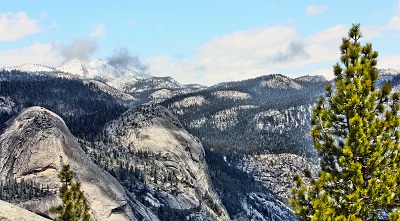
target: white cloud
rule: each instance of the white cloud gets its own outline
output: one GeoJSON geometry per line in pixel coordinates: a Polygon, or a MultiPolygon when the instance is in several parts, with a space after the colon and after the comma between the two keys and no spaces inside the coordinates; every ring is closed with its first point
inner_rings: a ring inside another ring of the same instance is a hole
{"type": "Polygon", "coordinates": [[[95,29],[91,34],[92,37],[104,37],[106,33],[105,28],[106,27],[102,24],[97,24],[95,27],[95,29]]]}
{"type": "Polygon", "coordinates": [[[40,32],[42,30],[38,27],[37,20],[29,18],[25,12],[12,13],[8,13],[0,12],[0,41],[10,41],[19,39],[32,34],[40,32]]]}
{"type": "Polygon", "coordinates": [[[196,54],[188,57],[161,56],[148,59],[147,62],[151,74],[162,76],[172,76],[182,83],[198,83],[210,85],[225,81],[231,81],[247,79],[267,74],[275,73],[304,75],[309,73],[300,73],[301,71],[308,70],[314,71],[313,65],[329,62],[333,65],[339,58],[340,54],[338,47],[341,42],[341,38],[347,34],[348,27],[344,25],[338,25],[317,33],[307,36],[301,36],[299,32],[292,26],[285,27],[285,26],[276,25],[267,27],[257,28],[241,31],[226,35],[216,37],[199,48],[196,54]],[[294,69],[296,73],[292,73],[294,69]]]}
{"type": "Polygon", "coordinates": [[[389,22],[388,21],[387,28],[389,29],[396,30],[400,30],[400,1],[398,1],[398,2],[395,6],[393,10],[393,15],[389,22]]]}
{"type": "Polygon", "coordinates": [[[388,24],[388,28],[391,29],[396,30],[400,30],[400,16],[395,15],[395,16],[392,17],[388,24]]]}
{"type": "Polygon", "coordinates": [[[368,40],[380,37],[382,36],[382,32],[385,28],[384,26],[380,25],[375,25],[373,26],[364,26],[360,27],[362,28],[363,39],[366,40],[368,40]]]}
{"type": "Polygon", "coordinates": [[[400,55],[385,55],[387,56],[382,56],[378,57],[378,63],[377,67],[379,68],[386,69],[396,69],[400,70],[400,55]]]}
{"type": "Polygon", "coordinates": [[[47,65],[52,67],[56,67],[66,60],[76,58],[84,60],[90,59],[91,55],[96,51],[98,46],[96,42],[92,40],[84,39],[77,39],[70,44],[64,45],[58,42],[44,43],[35,43],[31,45],[26,47],[6,50],[0,52],[0,67],[7,67],[20,65],[25,63],[36,64],[40,64],[47,65]]]}
{"type": "Polygon", "coordinates": [[[65,59],[61,54],[61,47],[59,43],[35,43],[30,46],[18,49],[14,49],[2,51],[0,51],[0,67],[6,67],[20,65],[24,63],[44,64],[50,66],[58,66],[65,59]]]}
{"type": "Polygon", "coordinates": [[[97,50],[98,46],[97,42],[90,39],[76,39],[76,40],[71,43],[72,44],[60,46],[61,52],[62,56],[63,55],[66,60],[74,59],[75,58],[83,60],[89,60],[92,54],[97,50]]]}
{"type": "Polygon", "coordinates": [[[306,8],[306,15],[310,17],[311,16],[318,15],[316,14],[321,14],[328,10],[330,8],[326,5],[319,5],[321,6],[313,5],[308,5],[306,8]]]}

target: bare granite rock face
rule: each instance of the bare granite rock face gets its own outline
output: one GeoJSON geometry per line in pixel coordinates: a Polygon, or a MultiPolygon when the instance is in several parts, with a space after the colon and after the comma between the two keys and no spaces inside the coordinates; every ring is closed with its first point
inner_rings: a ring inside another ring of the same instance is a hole
{"type": "Polygon", "coordinates": [[[49,221],[49,219],[43,217],[31,212],[27,210],[17,206],[0,200],[0,220],[3,221],[49,221]]]}
{"type": "MultiPolygon", "coordinates": [[[[4,181],[7,179],[25,180],[30,180],[43,186],[49,186],[50,191],[58,191],[60,186],[60,182],[57,176],[63,164],[70,164],[71,168],[75,173],[75,180],[80,181],[82,189],[91,206],[92,220],[159,220],[156,216],[139,202],[118,183],[111,175],[107,173],[91,161],[82,150],[76,140],[70,132],[62,119],[52,112],[40,107],[32,107],[23,110],[14,118],[7,122],[8,125],[0,136],[0,180],[4,181]]],[[[52,216],[49,212],[49,208],[55,205],[59,205],[61,202],[56,193],[36,201],[27,201],[19,203],[20,206],[36,213],[44,214],[52,216]]]]}
{"type": "Polygon", "coordinates": [[[148,185],[153,186],[153,192],[149,194],[148,202],[156,207],[163,204],[175,209],[186,209],[201,208],[201,214],[193,214],[193,218],[197,216],[196,220],[229,220],[229,216],[213,188],[206,163],[205,163],[203,146],[199,140],[187,132],[177,118],[167,109],[159,105],[153,104],[148,104],[135,107],[127,111],[119,118],[109,123],[105,130],[105,135],[116,146],[136,151],[145,151],[153,155],[157,156],[152,163],[157,166],[158,176],[165,176],[161,180],[166,179],[167,174],[173,174],[178,181],[176,185],[170,185],[169,182],[163,182],[149,183],[148,185]]]}

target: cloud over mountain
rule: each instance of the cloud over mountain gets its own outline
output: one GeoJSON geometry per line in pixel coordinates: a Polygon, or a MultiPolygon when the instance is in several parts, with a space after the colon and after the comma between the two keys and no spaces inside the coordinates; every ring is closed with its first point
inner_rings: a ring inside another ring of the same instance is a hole
{"type": "Polygon", "coordinates": [[[129,69],[137,70],[139,71],[143,71],[147,70],[147,66],[142,63],[136,55],[132,55],[126,47],[123,47],[115,49],[114,50],[113,54],[109,57],[108,58],[108,64],[116,68],[129,69]]]}
{"type": "Polygon", "coordinates": [[[87,39],[77,39],[70,44],[68,45],[61,46],[61,55],[64,56],[65,60],[69,60],[75,58],[83,60],[88,60],[93,53],[97,50],[98,46],[97,42],[93,40],[87,39]]]}

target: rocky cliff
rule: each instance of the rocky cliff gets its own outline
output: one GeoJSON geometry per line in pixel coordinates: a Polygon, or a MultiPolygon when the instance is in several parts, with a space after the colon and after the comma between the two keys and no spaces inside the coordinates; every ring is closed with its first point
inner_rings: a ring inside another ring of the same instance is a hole
{"type": "Polygon", "coordinates": [[[147,202],[156,208],[164,205],[174,209],[183,210],[197,209],[200,212],[192,213],[191,217],[197,216],[196,220],[208,220],[212,219],[217,220],[230,220],[225,209],[214,190],[208,173],[208,169],[204,159],[204,150],[200,141],[188,133],[168,109],[155,104],[146,104],[131,109],[126,112],[119,118],[109,123],[105,130],[105,135],[106,139],[113,143],[114,148],[121,147],[127,151],[144,153],[152,157],[144,161],[140,161],[136,162],[136,166],[144,170],[151,167],[150,174],[153,174],[145,181],[151,189],[146,197],[147,202]]]}
{"type": "Polygon", "coordinates": [[[75,179],[81,182],[81,188],[89,202],[91,207],[92,218],[95,220],[158,220],[155,216],[139,202],[135,201],[135,197],[129,193],[111,176],[91,161],[82,150],[70,132],[62,119],[52,112],[40,107],[33,107],[22,110],[17,116],[10,120],[0,136],[0,181],[15,180],[16,182],[29,181],[38,184],[43,187],[47,187],[49,191],[54,193],[36,200],[19,201],[18,205],[39,214],[53,215],[48,211],[51,206],[60,204],[61,202],[56,193],[60,186],[59,180],[57,176],[63,164],[70,164],[75,173],[75,179]]]}

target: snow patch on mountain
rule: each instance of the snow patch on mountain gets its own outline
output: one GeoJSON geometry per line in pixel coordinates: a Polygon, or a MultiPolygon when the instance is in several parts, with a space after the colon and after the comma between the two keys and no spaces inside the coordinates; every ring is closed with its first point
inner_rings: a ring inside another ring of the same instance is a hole
{"type": "Polygon", "coordinates": [[[298,90],[302,88],[302,86],[294,81],[288,77],[281,75],[272,75],[270,79],[261,81],[260,85],[262,86],[271,88],[276,89],[294,89],[298,90]]]}
{"type": "Polygon", "coordinates": [[[320,75],[313,76],[309,75],[304,75],[306,76],[302,76],[295,79],[295,80],[303,82],[309,82],[311,83],[316,82],[314,83],[319,82],[323,82],[327,81],[325,77],[320,75]]]}
{"type": "Polygon", "coordinates": [[[235,106],[234,108],[223,110],[218,112],[212,116],[212,124],[216,126],[215,127],[221,131],[223,131],[230,127],[232,127],[236,125],[239,122],[237,116],[237,109],[235,106]]]}
{"type": "MultiPolygon", "coordinates": [[[[211,118],[211,122],[215,127],[221,131],[223,131],[231,127],[232,127],[236,126],[239,121],[238,118],[238,111],[243,110],[255,108],[258,106],[250,105],[242,105],[240,106],[234,107],[220,111],[214,114],[211,118]]],[[[190,123],[196,126],[200,126],[200,124],[196,124],[196,121],[190,123]]],[[[203,123],[204,125],[205,121],[205,119],[203,123]]],[[[202,123],[203,121],[199,121],[202,123]]]]}
{"type": "Polygon", "coordinates": [[[295,187],[293,179],[294,174],[299,174],[305,181],[304,170],[309,170],[313,176],[316,176],[319,170],[319,166],[317,164],[297,155],[284,153],[285,154],[271,154],[255,155],[247,158],[237,165],[237,168],[253,174],[256,180],[261,181],[266,188],[271,190],[280,197],[287,200],[291,197],[291,189],[295,187]]]}
{"type": "Polygon", "coordinates": [[[217,91],[212,93],[212,95],[216,96],[218,98],[226,98],[236,100],[243,100],[251,98],[251,96],[247,93],[245,93],[237,91],[217,91]]]}
{"type": "Polygon", "coordinates": [[[194,120],[191,122],[190,121],[189,128],[199,128],[201,127],[206,123],[207,119],[208,118],[202,117],[201,118],[194,120]]]}
{"type": "Polygon", "coordinates": [[[172,97],[173,96],[173,92],[172,94],[171,90],[166,89],[162,89],[157,91],[156,91],[152,93],[151,93],[149,97],[152,99],[167,99],[172,97]]]}
{"type": "Polygon", "coordinates": [[[291,107],[285,110],[281,110],[272,109],[265,111],[259,113],[254,116],[253,121],[257,130],[268,130],[277,131],[277,130],[282,132],[286,127],[297,127],[303,125],[308,124],[312,113],[312,105],[303,106],[305,105],[299,105],[301,106],[291,107]]]}
{"type": "Polygon", "coordinates": [[[202,96],[190,96],[192,97],[187,97],[179,101],[173,103],[172,106],[174,108],[179,108],[177,109],[185,108],[193,106],[200,106],[206,103],[206,99],[202,96]]]}
{"type": "Polygon", "coordinates": [[[98,89],[116,98],[126,101],[135,101],[139,99],[137,99],[131,95],[123,92],[122,91],[112,87],[99,81],[95,80],[84,80],[84,83],[92,88],[92,90],[94,89],[98,89]]]}

